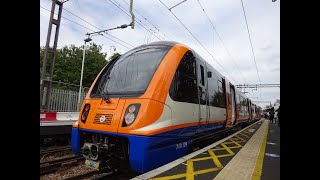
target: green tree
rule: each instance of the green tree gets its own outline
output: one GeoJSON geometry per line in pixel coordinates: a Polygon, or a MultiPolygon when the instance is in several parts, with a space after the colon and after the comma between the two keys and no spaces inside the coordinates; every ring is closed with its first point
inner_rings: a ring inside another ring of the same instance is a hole
{"type": "MultiPolygon", "coordinates": [[[[82,63],[83,53],[83,46],[78,47],[74,45],[69,45],[57,50],[57,54],[54,68],[53,79],[55,81],[59,81],[72,84],[80,84],[80,79],[82,63]]],[[[102,46],[98,45],[94,43],[90,43],[86,48],[86,52],[84,65],[83,78],[83,87],[90,87],[92,83],[95,79],[98,74],[101,70],[108,62],[106,58],[107,57],[107,53],[102,52],[102,46]]],[[[43,59],[44,47],[40,47],[40,78],[41,74],[43,59]]],[[[47,68],[47,77],[49,74],[49,70],[51,62],[51,58],[49,55],[46,70],[47,68]]],[[[120,54],[118,53],[114,53],[113,55],[120,54]]]]}

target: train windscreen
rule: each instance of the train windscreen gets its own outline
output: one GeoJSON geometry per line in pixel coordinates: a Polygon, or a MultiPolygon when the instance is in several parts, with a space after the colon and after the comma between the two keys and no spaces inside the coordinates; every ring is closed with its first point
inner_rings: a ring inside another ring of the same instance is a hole
{"type": "Polygon", "coordinates": [[[132,95],[139,94],[143,94],[147,88],[155,72],[165,55],[167,54],[171,47],[169,46],[147,46],[142,48],[136,49],[127,53],[123,55],[110,66],[101,76],[105,76],[105,78],[101,78],[101,82],[97,82],[98,88],[101,93],[97,92],[97,94],[102,94],[110,96],[132,95]]]}

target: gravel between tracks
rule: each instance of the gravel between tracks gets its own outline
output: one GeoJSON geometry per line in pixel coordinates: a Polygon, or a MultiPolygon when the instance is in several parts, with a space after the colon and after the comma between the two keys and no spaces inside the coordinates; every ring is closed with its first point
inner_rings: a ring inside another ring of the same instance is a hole
{"type": "Polygon", "coordinates": [[[60,180],[70,178],[77,175],[83,174],[89,172],[94,171],[96,170],[86,167],[83,163],[82,165],[76,166],[62,170],[58,170],[57,172],[52,173],[41,176],[40,175],[40,180],[50,180],[55,179],[60,180]]]}

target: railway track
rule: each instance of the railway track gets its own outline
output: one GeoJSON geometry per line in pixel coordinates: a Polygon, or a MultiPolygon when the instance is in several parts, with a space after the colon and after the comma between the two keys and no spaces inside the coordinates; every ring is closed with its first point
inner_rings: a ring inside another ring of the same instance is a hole
{"type": "Polygon", "coordinates": [[[71,151],[71,147],[69,146],[62,146],[64,147],[59,147],[51,149],[44,150],[40,150],[40,156],[47,154],[52,154],[62,152],[66,152],[71,151]]]}
{"type": "Polygon", "coordinates": [[[113,174],[113,172],[112,171],[108,172],[90,171],[92,172],[88,172],[83,174],[78,175],[65,179],[66,180],[74,180],[83,179],[98,180],[102,179],[109,176],[113,174]]]}
{"type": "Polygon", "coordinates": [[[84,161],[84,157],[76,156],[72,156],[74,157],[69,157],[61,159],[54,160],[40,163],[40,175],[46,174],[51,172],[55,171],[60,168],[65,167],[73,166],[79,163],[80,162],[84,161]]]}

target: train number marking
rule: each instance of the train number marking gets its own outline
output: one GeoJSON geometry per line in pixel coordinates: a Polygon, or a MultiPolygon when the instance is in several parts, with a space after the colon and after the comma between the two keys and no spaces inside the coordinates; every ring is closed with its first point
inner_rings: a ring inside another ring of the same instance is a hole
{"type": "Polygon", "coordinates": [[[177,149],[186,148],[188,144],[187,142],[184,142],[176,144],[176,151],[177,149]]]}

